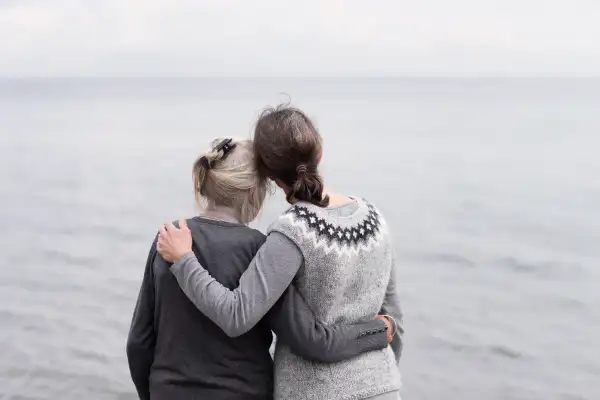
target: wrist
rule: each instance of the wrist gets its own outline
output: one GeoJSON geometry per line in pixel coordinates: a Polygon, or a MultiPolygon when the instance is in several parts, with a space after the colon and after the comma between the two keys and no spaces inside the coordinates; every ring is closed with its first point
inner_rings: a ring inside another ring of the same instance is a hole
{"type": "Polygon", "coordinates": [[[385,316],[381,315],[377,315],[376,319],[380,320],[380,321],[384,322],[384,323],[386,327],[386,336],[388,343],[391,343],[393,339],[394,334],[393,330],[393,326],[390,320],[385,316]]]}
{"type": "Polygon", "coordinates": [[[181,253],[177,254],[174,263],[180,263],[193,256],[195,256],[192,250],[188,250],[188,251],[181,253]]]}

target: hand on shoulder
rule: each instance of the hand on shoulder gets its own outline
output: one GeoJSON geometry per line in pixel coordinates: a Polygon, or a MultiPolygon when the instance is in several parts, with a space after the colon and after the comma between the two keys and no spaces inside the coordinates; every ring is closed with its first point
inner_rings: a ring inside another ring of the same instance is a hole
{"type": "Polygon", "coordinates": [[[173,263],[180,259],[184,255],[192,250],[192,236],[185,219],[179,219],[179,229],[172,223],[162,224],[159,229],[159,234],[157,242],[157,252],[167,261],[173,263]]]}

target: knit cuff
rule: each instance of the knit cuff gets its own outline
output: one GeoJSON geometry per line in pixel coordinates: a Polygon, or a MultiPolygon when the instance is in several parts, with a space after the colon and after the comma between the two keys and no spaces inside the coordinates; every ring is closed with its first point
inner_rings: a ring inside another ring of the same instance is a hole
{"type": "Polygon", "coordinates": [[[371,322],[371,326],[367,329],[361,331],[359,334],[357,339],[360,345],[363,352],[383,349],[389,345],[387,340],[386,325],[383,321],[376,320],[371,322]]]}

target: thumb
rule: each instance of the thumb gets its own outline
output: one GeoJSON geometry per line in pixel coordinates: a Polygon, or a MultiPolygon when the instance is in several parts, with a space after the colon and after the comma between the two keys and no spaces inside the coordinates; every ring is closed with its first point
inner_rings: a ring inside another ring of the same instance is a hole
{"type": "Polygon", "coordinates": [[[186,219],[180,219],[179,222],[179,228],[184,230],[188,230],[189,229],[187,225],[186,219]]]}

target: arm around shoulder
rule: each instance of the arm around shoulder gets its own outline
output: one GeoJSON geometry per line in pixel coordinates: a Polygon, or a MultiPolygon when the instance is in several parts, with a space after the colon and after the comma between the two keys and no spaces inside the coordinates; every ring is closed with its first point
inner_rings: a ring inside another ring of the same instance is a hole
{"type": "Polygon", "coordinates": [[[171,270],[185,294],[195,305],[202,312],[223,330],[230,337],[240,336],[254,327],[276,302],[289,285],[301,265],[285,249],[285,244],[290,241],[282,234],[274,231],[268,235],[264,245],[260,248],[249,267],[240,278],[239,285],[236,289],[230,290],[222,285],[216,280],[201,266],[193,252],[188,253],[171,266],[171,270]]]}

